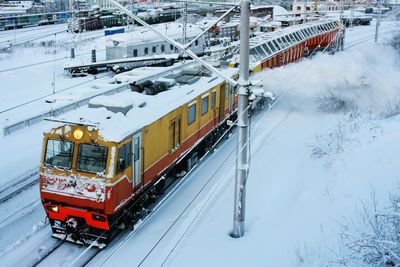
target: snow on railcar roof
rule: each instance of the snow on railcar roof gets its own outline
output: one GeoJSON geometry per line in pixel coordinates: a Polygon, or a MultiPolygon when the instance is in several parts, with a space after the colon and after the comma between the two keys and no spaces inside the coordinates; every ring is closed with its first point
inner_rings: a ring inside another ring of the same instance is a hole
{"type": "MultiPolygon", "coordinates": [[[[221,83],[222,79],[212,73],[210,77],[202,77],[196,82],[192,84],[177,84],[166,91],[153,95],[129,91],[125,91],[111,96],[103,96],[95,98],[91,100],[91,104],[106,104],[120,106],[132,105],[132,107],[125,115],[120,112],[113,112],[104,107],[96,108],[84,107],[66,114],[60,119],[65,121],[74,122],[85,124],[95,125],[104,140],[118,142],[123,140],[128,136],[162,117],[179,107],[191,101],[213,87],[221,83]]],[[[169,74],[173,73],[174,68],[168,67],[156,67],[158,73],[164,74],[156,79],[163,81],[165,71],[170,70],[169,74]]],[[[230,68],[222,70],[226,75],[233,75],[238,70],[230,68]]],[[[143,68],[148,71],[148,77],[154,77],[154,72],[150,71],[151,67],[143,68]]],[[[195,66],[192,61],[185,64],[185,69],[195,66]]],[[[146,76],[141,75],[140,78],[145,80],[146,76]]],[[[133,81],[138,80],[138,77],[134,77],[133,81]]],[[[139,69],[133,71],[142,71],[139,69]]]]}
{"type": "MultiPolygon", "coordinates": [[[[121,42],[126,43],[143,43],[151,41],[152,42],[162,40],[160,36],[153,32],[143,27],[139,27],[137,30],[130,32],[123,33],[110,36],[106,42],[106,45],[113,46],[113,41],[121,42]]],[[[161,24],[154,26],[154,28],[173,39],[177,39],[182,38],[182,25],[178,23],[174,22],[169,23],[161,24]]],[[[199,26],[192,24],[187,24],[186,33],[188,37],[192,37],[196,36],[202,32],[201,28],[199,26]]]]}
{"type": "Polygon", "coordinates": [[[325,19],[327,20],[309,22],[289,27],[286,27],[273,32],[266,32],[256,36],[250,39],[250,48],[257,46],[264,42],[268,40],[273,40],[300,30],[311,27],[330,23],[337,22],[337,20],[331,19],[325,19]]]}

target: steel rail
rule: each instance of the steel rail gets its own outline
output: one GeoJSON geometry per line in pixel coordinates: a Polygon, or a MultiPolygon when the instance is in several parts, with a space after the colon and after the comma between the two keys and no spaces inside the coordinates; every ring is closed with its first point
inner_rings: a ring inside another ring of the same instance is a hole
{"type": "Polygon", "coordinates": [[[2,203],[13,197],[23,191],[31,187],[39,182],[38,176],[39,172],[38,168],[30,171],[16,179],[12,179],[12,182],[6,185],[5,186],[5,187],[0,190],[0,203],[2,203]]]}

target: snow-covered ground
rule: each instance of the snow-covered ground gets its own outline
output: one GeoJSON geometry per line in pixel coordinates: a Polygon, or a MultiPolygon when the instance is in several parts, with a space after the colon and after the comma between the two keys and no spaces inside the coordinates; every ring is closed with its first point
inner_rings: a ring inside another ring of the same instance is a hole
{"type": "MultiPolygon", "coordinates": [[[[383,206],[387,201],[388,193],[398,188],[399,159],[396,153],[399,149],[399,116],[389,116],[394,110],[387,107],[388,100],[394,105],[400,91],[399,54],[388,46],[372,44],[375,25],[367,27],[357,27],[347,30],[346,44],[351,48],[335,55],[319,54],[312,58],[277,69],[264,71],[257,77],[264,79],[266,87],[280,97],[272,111],[260,113],[252,119],[251,167],[247,190],[246,235],[241,239],[231,239],[228,234],[232,226],[235,134],[191,174],[181,188],[145,223],[131,236],[126,233],[121,240],[103,250],[93,261],[92,265],[140,264],[147,266],[201,266],[205,265],[216,266],[320,266],[335,260],[336,254],[340,254],[338,236],[343,225],[356,216],[360,201],[368,202],[371,191],[375,190],[383,206]]],[[[0,222],[0,265],[30,265],[56,242],[50,236],[50,229],[43,221],[44,213],[40,204],[38,190],[35,188],[24,192],[16,198],[1,204],[0,209],[3,218],[0,222]]],[[[1,184],[5,184],[19,175],[38,166],[41,145],[42,131],[49,123],[43,122],[0,139],[1,154],[0,158],[1,184]]],[[[16,77],[3,80],[0,75],[2,95],[14,95],[0,103],[2,109],[21,100],[19,94],[30,100],[38,92],[13,86],[16,77]],[[7,91],[4,85],[12,87],[7,91]]],[[[388,40],[399,24],[385,21],[382,25],[382,40],[388,40]]],[[[53,265],[64,265],[78,257],[72,246],[53,265]]],[[[45,80],[52,81],[53,65],[39,71],[35,74],[49,75],[45,80]]],[[[0,59],[0,69],[11,67],[0,59]]],[[[38,84],[40,95],[52,89],[44,89],[38,84]]],[[[34,47],[33,51],[46,50],[34,47]]],[[[23,52],[20,58],[30,53],[23,52]]]]}

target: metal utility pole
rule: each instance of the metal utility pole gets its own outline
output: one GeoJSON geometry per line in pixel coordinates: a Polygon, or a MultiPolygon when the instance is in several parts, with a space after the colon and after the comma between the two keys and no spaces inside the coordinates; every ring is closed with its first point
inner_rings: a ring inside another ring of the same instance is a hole
{"type": "Polygon", "coordinates": [[[183,19],[183,23],[182,28],[183,26],[182,37],[182,44],[186,44],[187,34],[187,9],[188,5],[187,2],[184,2],[183,4],[182,13],[183,19]]]}
{"type": "Polygon", "coordinates": [[[378,14],[376,23],[375,34],[375,44],[378,40],[378,34],[380,23],[381,16],[381,12],[382,0],[379,0],[378,9],[378,14]]]}
{"type": "Polygon", "coordinates": [[[77,11],[79,10],[79,1],[77,0],[69,0],[69,9],[71,13],[71,17],[68,20],[68,30],[72,35],[72,39],[74,47],[75,48],[77,47],[78,39],[78,33],[80,29],[77,11]]]}
{"type": "Polygon", "coordinates": [[[247,109],[248,107],[249,70],[249,28],[250,6],[249,0],[241,0],[240,6],[241,8],[240,19],[240,53],[239,76],[238,103],[238,123],[237,121],[238,136],[236,166],[235,183],[234,208],[233,229],[231,236],[238,239],[244,235],[245,227],[245,206],[246,184],[249,168],[249,121],[247,109]]]}

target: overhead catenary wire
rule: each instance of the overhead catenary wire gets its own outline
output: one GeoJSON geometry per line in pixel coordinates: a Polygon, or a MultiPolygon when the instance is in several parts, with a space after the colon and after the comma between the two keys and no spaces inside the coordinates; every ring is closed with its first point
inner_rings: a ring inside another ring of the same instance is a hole
{"type": "MultiPolygon", "coordinates": [[[[18,108],[32,103],[39,100],[45,99],[45,98],[53,95],[53,93],[50,93],[34,99],[23,103],[13,107],[5,109],[0,111],[0,114],[13,110],[18,108]]],[[[68,87],[63,89],[56,92],[57,93],[63,92],[77,87],[79,86],[93,81],[92,79],[85,81],[68,87]]],[[[108,73],[104,75],[99,77],[97,75],[96,79],[98,80],[103,78],[110,77],[110,75],[112,74],[108,73]]]]}

